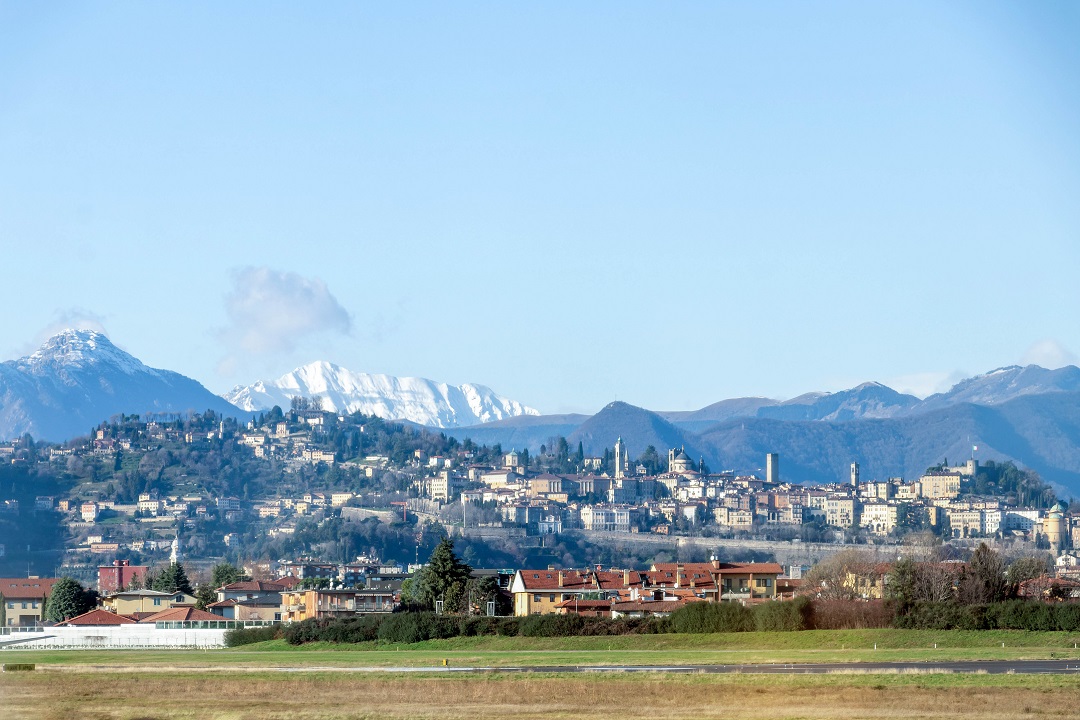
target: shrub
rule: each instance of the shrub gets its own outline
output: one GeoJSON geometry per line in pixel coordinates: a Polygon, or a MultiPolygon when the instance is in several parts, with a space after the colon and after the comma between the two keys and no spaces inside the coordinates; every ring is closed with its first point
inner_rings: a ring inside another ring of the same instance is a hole
{"type": "Polygon", "coordinates": [[[754,621],[750,610],[738,603],[725,603],[693,602],[674,612],[670,617],[671,629],[677,633],[706,633],[747,631],[753,629],[754,621]]]}
{"type": "Polygon", "coordinates": [[[237,628],[227,630],[224,634],[224,643],[226,647],[235,647],[275,639],[281,636],[281,626],[265,626],[261,627],[237,628]]]}
{"type": "Polygon", "coordinates": [[[394,613],[383,619],[378,628],[378,638],[380,642],[397,643],[414,643],[429,639],[430,623],[427,618],[433,617],[433,613],[419,613],[406,612],[402,613],[394,613]]]}
{"type": "Polygon", "coordinates": [[[806,629],[808,625],[806,621],[812,607],[808,599],[804,598],[799,598],[793,601],[771,601],[754,607],[752,612],[755,629],[759,631],[797,631],[806,629]]]}

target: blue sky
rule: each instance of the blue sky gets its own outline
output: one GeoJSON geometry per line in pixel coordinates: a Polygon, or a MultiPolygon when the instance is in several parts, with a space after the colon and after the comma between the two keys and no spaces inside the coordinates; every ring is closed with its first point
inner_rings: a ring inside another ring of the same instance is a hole
{"type": "Polygon", "coordinates": [[[1080,44],[1080,3],[461,3],[177,4],[0,2],[0,240],[8,258],[0,295],[5,312],[0,357],[17,358],[62,325],[98,327],[144,362],[188,374],[218,392],[322,358],[355,370],[482,384],[546,412],[593,411],[614,398],[656,409],[689,409],[741,394],[785,397],[876,380],[925,395],[962,376],[1014,363],[1066,364],[1080,352],[1080,44]]]}

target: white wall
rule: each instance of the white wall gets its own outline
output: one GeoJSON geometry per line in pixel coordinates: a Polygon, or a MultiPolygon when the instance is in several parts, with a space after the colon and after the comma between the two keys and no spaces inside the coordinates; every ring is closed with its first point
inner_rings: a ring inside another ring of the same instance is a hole
{"type": "Polygon", "coordinates": [[[23,632],[0,635],[0,652],[24,649],[112,649],[135,648],[219,648],[224,646],[224,629],[159,629],[151,625],[129,625],[98,627],[44,627],[42,632],[23,632]],[[18,640],[16,645],[6,644],[18,640]]]}

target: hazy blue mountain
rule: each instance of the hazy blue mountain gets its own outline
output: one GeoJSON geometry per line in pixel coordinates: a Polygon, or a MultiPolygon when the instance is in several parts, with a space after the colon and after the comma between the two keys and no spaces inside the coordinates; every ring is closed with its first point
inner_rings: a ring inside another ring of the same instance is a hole
{"type": "Polygon", "coordinates": [[[586,415],[566,414],[564,415],[524,415],[487,423],[465,427],[440,429],[439,431],[462,440],[470,437],[476,444],[489,445],[501,444],[504,449],[527,449],[535,453],[541,445],[548,444],[552,439],[560,436],[567,437],[579,426],[590,417],[586,415]]]}
{"type": "Polygon", "coordinates": [[[679,427],[694,432],[699,432],[723,421],[739,417],[755,417],[762,408],[778,405],[781,401],[759,397],[748,397],[723,400],[695,411],[674,411],[658,412],[660,416],[679,427]]]}
{"type": "Polygon", "coordinates": [[[664,454],[671,448],[685,446],[686,453],[696,462],[700,455],[696,436],[675,426],[656,413],[622,402],[613,402],[576,428],[567,439],[573,449],[581,442],[587,455],[599,455],[606,448],[612,448],[618,438],[622,438],[632,459],[636,458],[651,444],[659,453],[664,454]]]}
{"type": "Polygon", "coordinates": [[[971,403],[981,405],[996,405],[1024,396],[1063,392],[1080,392],[1080,368],[1072,366],[1051,370],[1036,365],[1003,367],[984,374],[963,380],[952,387],[948,392],[936,394],[927,398],[914,408],[914,412],[923,412],[960,403],[971,403]]]}
{"type": "Polygon", "coordinates": [[[815,420],[846,421],[867,418],[882,418],[893,417],[909,411],[921,403],[916,396],[902,394],[880,383],[868,382],[851,389],[834,393],[809,393],[785,402],[769,406],[762,406],[756,413],[757,417],[791,420],[815,420]]]}
{"type": "Polygon", "coordinates": [[[1080,393],[1058,392],[1021,397],[995,406],[981,406],[968,403],[954,405],[908,417],[841,422],[823,421],[796,421],[759,418],[736,419],[716,425],[699,437],[707,457],[718,456],[724,468],[745,469],[759,467],[766,452],[778,452],[781,456],[781,477],[793,481],[846,481],[850,462],[859,461],[863,479],[883,479],[895,476],[915,478],[929,466],[947,459],[954,464],[968,459],[974,445],[978,445],[977,459],[1013,460],[1040,473],[1047,481],[1057,484],[1065,496],[1080,495],[1080,393]]]}
{"type": "Polygon", "coordinates": [[[0,439],[12,439],[28,433],[36,439],[59,441],[88,433],[93,426],[114,415],[213,410],[224,415],[239,417],[247,415],[192,379],[174,372],[149,367],[111,343],[105,335],[91,331],[66,330],[50,338],[32,355],[17,360],[0,363],[0,439]]]}

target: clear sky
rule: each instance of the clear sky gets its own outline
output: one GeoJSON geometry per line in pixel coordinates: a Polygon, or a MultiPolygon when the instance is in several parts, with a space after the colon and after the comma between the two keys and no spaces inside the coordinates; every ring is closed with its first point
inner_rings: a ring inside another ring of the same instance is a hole
{"type": "Polygon", "coordinates": [[[481,384],[547,412],[594,411],[614,398],[659,410],[692,409],[735,395],[789,396],[876,380],[925,395],[959,377],[1014,363],[1067,364],[1080,347],[1080,2],[704,3],[35,3],[0,1],[0,245],[3,249],[1,358],[16,358],[62,326],[97,327],[149,365],[182,371],[218,393],[320,358],[357,370],[481,384]]]}

